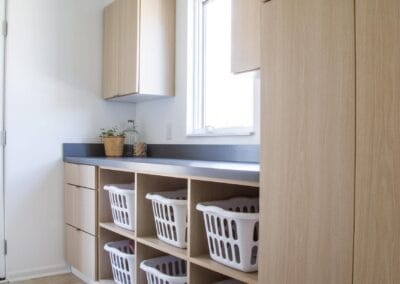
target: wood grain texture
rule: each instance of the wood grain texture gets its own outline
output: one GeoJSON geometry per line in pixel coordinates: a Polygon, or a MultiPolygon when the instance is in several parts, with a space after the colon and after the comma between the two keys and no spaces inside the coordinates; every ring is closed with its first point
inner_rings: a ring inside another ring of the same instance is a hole
{"type": "Polygon", "coordinates": [[[68,224],[93,235],[96,235],[96,228],[97,224],[96,213],[96,205],[97,201],[96,196],[96,191],[91,189],[83,188],[66,184],[64,187],[64,201],[65,223],[68,224]]]}
{"type": "Polygon", "coordinates": [[[244,72],[259,69],[261,64],[260,54],[261,52],[261,44],[260,40],[261,30],[261,4],[260,0],[232,0],[232,32],[231,55],[231,72],[236,73],[244,72]]]}
{"type": "Polygon", "coordinates": [[[354,1],[307,0],[296,2],[287,0],[265,2],[262,9],[262,71],[261,119],[260,228],[259,283],[352,283],[355,162],[355,58],[354,1]]]}
{"type": "Polygon", "coordinates": [[[118,95],[125,95],[139,92],[139,24],[139,18],[140,20],[139,10],[140,0],[115,0],[119,2],[119,34],[120,34],[118,46],[118,95]]]}
{"type": "Polygon", "coordinates": [[[142,0],[140,7],[140,68],[139,91],[142,94],[152,95],[175,96],[175,12],[176,0],[142,0]]]}
{"type": "Polygon", "coordinates": [[[114,97],[114,96],[118,95],[118,80],[119,60],[117,60],[119,57],[119,16],[118,9],[119,1],[113,2],[104,9],[103,18],[103,53],[102,80],[103,96],[105,99],[114,97]]]}
{"type": "Polygon", "coordinates": [[[356,0],[357,50],[357,136],[355,236],[354,284],[385,283],[400,283],[400,134],[400,2],[396,0],[356,0]]]}
{"type": "Polygon", "coordinates": [[[66,259],[68,263],[90,279],[97,280],[97,238],[89,234],[79,230],[71,226],[66,225],[66,237],[65,241],[66,259]]]}

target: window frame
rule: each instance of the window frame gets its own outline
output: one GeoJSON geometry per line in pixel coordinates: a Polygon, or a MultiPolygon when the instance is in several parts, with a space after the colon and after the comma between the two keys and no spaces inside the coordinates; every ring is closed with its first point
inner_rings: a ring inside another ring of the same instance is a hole
{"type": "Polygon", "coordinates": [[[246,127],[213,128],[205,125],[205,105],[204,82],[204,67],[205,63],[204,48],[204,24],[203,5],[212,0],[190,0],[188,6],[188,28],[187,41],[188,47],[187,52],[188,58],[187,62],[188,68],[187,73],[188,77],[187,108],[187,127],[186,136],[192,136],[199,137],[203,136],[207,137],[212,136],[250,136],[255,134],[255,111],[256,87],[253,93],[253,112],[252,127],[246,127]]]}

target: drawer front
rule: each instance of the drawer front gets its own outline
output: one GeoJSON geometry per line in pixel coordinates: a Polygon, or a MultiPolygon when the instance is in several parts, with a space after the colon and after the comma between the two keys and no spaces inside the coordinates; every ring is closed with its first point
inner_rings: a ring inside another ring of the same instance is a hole
{"type": "Polygon", "coordinates": [[[65,253],[67,262],[73,267],[88,277],[93,280],[97,280],[96,273],[97,275],[96,260],[96,237],[93,236],[80,230],[66,224],[66,242],[65,247],[66,251],[65,253]]]}
{"type": "Polygon", "coordinates": [[[82,230],[93,235],[96,235],[96,191],[91,189],[83,188],[66,184],[64,192],[65,199],[65,223],[66,223],[82,230]]]}
{"type": "Polygon", "coordinates": [[[96,189],[97,185],[96,172],[96,166],[82,165],[68,163],[64,163],[64,171],[65,183],[93,189],[96,189]]]}
{"type": "Polygon", "coordinates": [[[70,225],[76,226],[76,222],[75,211],[76,213],[75,207],[75,203],[74,199],[75,193],[75,187],[70,185],[66,184],[64,188],[64,213],[65,223],[69,224],[70,225]]]}

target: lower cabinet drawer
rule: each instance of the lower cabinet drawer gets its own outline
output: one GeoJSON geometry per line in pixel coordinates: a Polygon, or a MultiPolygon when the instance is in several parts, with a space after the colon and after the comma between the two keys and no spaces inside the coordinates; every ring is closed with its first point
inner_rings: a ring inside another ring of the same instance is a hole
{"type": "Polygon", "coordinates": [[[66,261],[73,267],[89,278],[93,280],[97,280],[97,276],[96,257],[97,259],[96,244],[97,242],[95,237],[76,228],[69,225],[66,225],[65,253],[66,257],[66,261]]]}
{"type": "Polygon", "coordinates": [[[96,190],[93,190],[70,185],[66,184],[64,191],[65,211],[65,222],[68,224],[78,228],[93,235],[96,235],[96,190]]]}

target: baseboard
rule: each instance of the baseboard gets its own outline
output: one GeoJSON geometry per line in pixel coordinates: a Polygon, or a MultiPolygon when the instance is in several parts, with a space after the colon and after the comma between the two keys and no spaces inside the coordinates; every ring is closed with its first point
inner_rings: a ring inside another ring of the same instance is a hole
{"type": "Polygon", "coordinates": [[[13,282],[25,280],[38,278],[50,276],[63,274],[70,273],[71,271],[70,267],[65,264],[61,264],[59,265],[49,266],[35,269],[10,272],[7,273],[7,280],[11,283],[13,282]]]}
{"type": "Polygon", "coordinates": [[[76,276],[76,277],[80,279],[85,283],[90,284],[94,284],[99,282],[96,282],[90,279],[85,275],[73,267],[71,267],[71,273],[76,276]]]}

